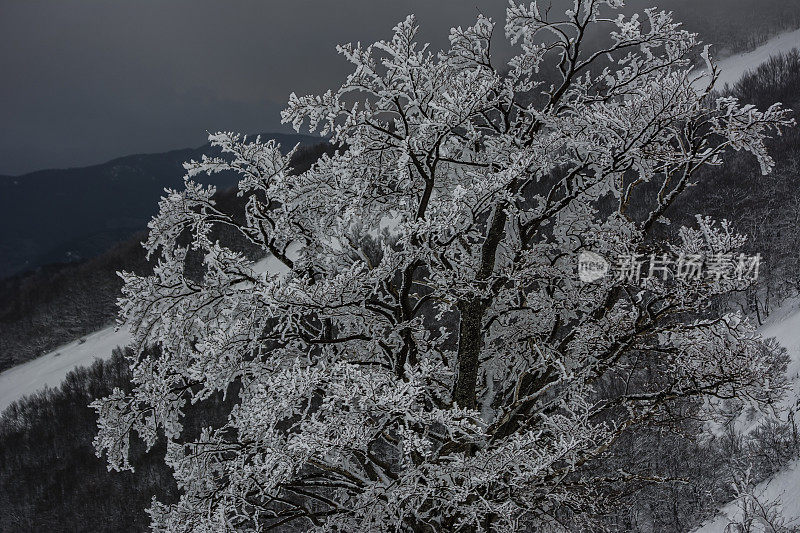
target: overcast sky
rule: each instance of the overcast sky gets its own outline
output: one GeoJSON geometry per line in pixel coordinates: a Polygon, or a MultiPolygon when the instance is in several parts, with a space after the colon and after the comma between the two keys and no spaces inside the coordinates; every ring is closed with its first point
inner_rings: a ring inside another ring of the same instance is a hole
{"type": "MultiPolygon", "coordinates": [[[[19,174],[39,169],[91,165],[124,155],[198,146],[205,142],[206,131],[229,130],[248,132],[291,131],[280,123],[279,114],[290,92],[317,93],[337,87],[349,71],[347,63],[335,51],[335,44],[358,41],[369,43],[391,36],[391,28],[409,13],[415,13],[421,26],[420,39],[438,50],[446,45],[449,27],[472,24],[479,11],[494,18],[502,29],[508,0],[0,0],[0,174],[19,174]]],[[[695,29],[701,31],[725,17],[752,22],[764,3],[781,7],[783,0],[627,0],[630,8],[637,11],[654,4],[683,13],[678,18],[687,22],[696,17],[695,29]],[[692,14],[700,5],[710,19],[692,14]]],[[[493,50],[502,50],[503,38],[501,28],[493,50]]],[[[562,8],[572,0],[552,0],[562,8]]]]}
{"type": "Polygon", "coordinates": [[[505,1],[451,0],[403,1],[363,0],[312,1],[98,0],[0,0],[0,174],[16,174],[46,168],[88,165],[131,153],[154,152],[199,145],[205,141],[206,130],[232,129],[238,131],[289,131],[280,124],[279,113],[290,92],[318,93],[336,85],[348,71],[346,62],[335,53],[334,44],[353,41],[371,42],[391,35],[391,27],[409,13],[416,13],[422,26],[421,38],[440,48],[445,44],[449,26],[471,24],[479,9],[500,21],[504,15],[505,1]]]}

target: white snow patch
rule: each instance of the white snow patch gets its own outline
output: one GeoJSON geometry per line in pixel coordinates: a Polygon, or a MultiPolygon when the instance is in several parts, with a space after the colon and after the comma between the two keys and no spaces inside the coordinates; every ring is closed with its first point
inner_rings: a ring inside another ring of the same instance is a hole
{"type": "Polygon", "coordinates": [[[721,89],[727,84],[732,86],[748,72],[753,71],[766,61],[773,55],[788,52],[795,48],[800,48],[800,28],[798,30],[782,33],[774,37],[753,51],[728,57],[717,62],[720,72],[716,88],[721,89]]]}
{"type": "MultiPolygon", "coordinates": [[[[783,407],[795,406],[800,398],[800,299],[792,299],[772,314],[765,325],[758,330],[764,338],[774,337],[788,352],[790,359],[787,369],[787,377],[790,383],[790,389],[787,395],[781,402],[783,407]]],[[[776,502],[780,504],[782,514],[787,520],[794,519],[800,520],[800,460],[795,460],[774,476],[757,486],[754,493],[762,503],[776,502]]],[[[695,533],[726,533],[726,526],[741,513],[735,501],[725,505],[717,516],[703,524],[695,533]]]]}
{"type": "MultiPolygon", "coordinates": [[[[774,337],[781,345],[787,349],[790,359],[787,368],[787,378],[790,383],[790,389],[787,395],[781,402],[781,407],[789,408],[795,406],[800,399],[800,312],[797,308],[797,301],[791,301],[785,305],[794,312],[783,317],[767,323],[760,331],[764,338],[774,337]]],[[[798,491],[798,498],[800,498],[800,491],[798,491]]]]}
{"type": "MultiPolygon", "coordinates": [[[[787,522],[800,517],[800,460],[795,460],[786,468],[770,479],[759,485],[753,493],[763,505],[773,502],[780,503],[782,514],[787,522]]],[[[715,518],[703,524],[695,533],[727,533],[726,527],[730,522],[738,519],[741,515],[741,510],[734,501],[723,507],[720,514],[715,518]]]]}
{"type": "Polygon", "coordinates": [[[97,358],[104,359],[109,358],[114,348],[127,345],[130,340],[129,328],[111,326],[64,345],[49,353],[0,373],[0,411],[4,410],[13,402],[48,385],[54,387],[60,385],[70,371],[80,366],[88,366],[97,358]]]}

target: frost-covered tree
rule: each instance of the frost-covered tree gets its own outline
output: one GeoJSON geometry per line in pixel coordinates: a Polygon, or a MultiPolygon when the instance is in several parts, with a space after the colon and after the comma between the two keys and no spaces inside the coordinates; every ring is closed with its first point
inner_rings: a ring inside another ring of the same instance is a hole
{"type": "MultiPolygon", "coordinates": [[[[664,12],[648,9],[643,18],[618,15],[623,0],[577,0],[560,18],[536,5],[509,4],[505,29],[515,54],[500,66],[489,52],[495,23],[481,16],[472,27],[451,29],[449,49],[436,53],[416,43],[417,24],[412,16],[395,26],[392,40],[337,48],[355,67],[340,89],[317,96],[291,96],[283,120],[328,135],[341,149],[298,174],[276,144],[220,132],[209,137],[224,155],[187,163],[186,189],[168,192],[151,224],[146,249],[160,259],[152,276],[126,274],[121,317],[131,325],[138,357],[130,359],[135,387],[129,396],[120,391],[95,404],[100,416],[96,446],[114,469],[130,468],[127,458],[131,431],[151,445],[163,434],[182,496],[177,504],[154,503],[150,511],[155,531],[263,530],[289,524],[326,531],[516,531],[590,513],[601,481],[587,466],[608,451],[618,437],[678,400],[739,397],[764,405],[780,391],[772,353],[742,316],[709,314],[707,303],[717,295],[745,288],[748,282],[724,277],[653,277],[644,283],[619,275],[584,284],[576,274],[577,255],[587,251],[606,258],[649,253],[725,257],[745,242],[727,226],[698,216],[697,228],[681,228],[668,243],[653,236],[669,207],[692,183],[697,168],[718,163],[728,149],[752,152],[766,174],[772,166],[763,139],[791,122],[779,105],[764,111],[712,94],[714,71],[707,50],[702,53],[713,75],[698,81],[689,68],[699,42],[664,12]],[[185,405],[219,393],[237,395],[226,425],[206,428],[197,439],[181,436],[185,405]],[[222,171],[238,171],[246,212],[234,217],[215,208],[212,189],[190,181],[198,175],[222,171]],[[232,227],[284,265],[280,272],[261,273],[241,254],[214,239],[215,226],[232,227]],[[585,35],[599,30],[609,35],[606,44],[588,49],[585,35]],[[184,267],[191,256],[203,258],[203,276],[191,275],[184,267]],[[598,394],[598,385],[618,384],[613,394],[598,394]]],[[[633,476],[620,470],[619,483],[633,476]]]]}

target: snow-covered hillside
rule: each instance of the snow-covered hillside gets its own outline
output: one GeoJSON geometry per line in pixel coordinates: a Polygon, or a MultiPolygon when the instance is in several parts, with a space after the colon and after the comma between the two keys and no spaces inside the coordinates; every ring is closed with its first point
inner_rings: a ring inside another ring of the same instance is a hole
{"type": "Polygon", "coordinates": [[[128,329],[124,327],[118,330],[112,326],[64,345],[49,353],[0,373],[0,412],[16,400],[47,385],[54,387],[59,385],[70,371],[79,366],[86,366],[92,363],[95,358],[109,358],[115,347],[127,345],[130,338],[128,329]]]}
{"type": "MultiPolygon", "coordinates": [[[[49,353],[0,373],[0,413],[15,401],[46,386],[57,387],[70,371],[80,366],[89,366],[96,358],[105,359],[110,357],[114,348],[127,345],[130,341],[130,334],[127,327],[118,328],[111,326],[66,344],[49,353]]],[[[287,270],[285,266],[271,256],[256,263],[253,269],[260,273],[268,271],[281,273],[287,270]]]]}
{"type": "MultiPolygon", "coordinates": [[[[775,337],[780,344],[787,348],[791,359],[786,372],[791,385],[789,392],[783,401],[785,407],[795,406],[800,398],[800,309],[797,302],[793,302],[774,313],[772,319],[760,330],[763,337],[775,337]]],[[[800,460],[795,460],[779,473],[756,488],[755,494],[762,503],[778,502],[781,506],[785,518],[794,518],[800,520],[800,460]]],[[[704,524],[696,533],[724,533],[726,525],[740,513],[736,503],[730,503],[722,508],[720,515],[704,524]]]]}
{"type": "MultiPolygon", "coordinates": [[[[769,504],[775,502],[780,504],[782,514],[788,520],[800,518],[800,460],[795,460],[783,470],[766,482],[757,487],[754,494],[762,504],[769,504]]],[[[735,520],[739,517],[741,512],[735,503],[730,503],[723,508],[719,516],[703,525],[694,533],[727,533],[726,526],[730,523],[731,519],[735,520]]]]}
{"type": "Polygon", "coordinates": [[[800,48],[800,29],[780,34],[761,46],[750,52],[729,57],[718,61],[720,72],[717,86],[721,88],[726,84],[732,85],[746,73],[755,69],[767,60],[770,56],[789,51],[795,48],[800,48]]]}

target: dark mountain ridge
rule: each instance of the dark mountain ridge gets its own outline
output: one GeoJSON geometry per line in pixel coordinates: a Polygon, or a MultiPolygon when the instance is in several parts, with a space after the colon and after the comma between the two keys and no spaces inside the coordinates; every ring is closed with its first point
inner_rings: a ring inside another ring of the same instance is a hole
{"type": "MultiPolygon", "coordinates": [[[[0,176],[0,279],[47,264],[73,261],[94,256],[108,249],[114,244],[146,228],[147,223],[157,210],[157,202],[166,187],[181,188],[184,174],[182,163],[214,152],[207,144],[200,147],[174,150],[162,153],[130,155],[88,167],[42,170],[18,176],[0,176]]],[[[276,139],[286,151],[298,143],[305,146],[317,144],[322,140],[316,136],[267,133],[261,139],[276,139]]],[[[223,188],[233,186],[237,180],[233,175],[221,173],[203,179],[204,183],[213,184],[223,188]]]]}

